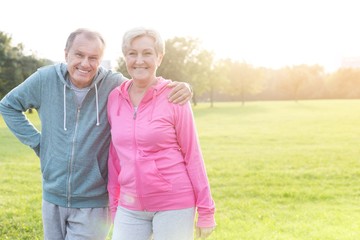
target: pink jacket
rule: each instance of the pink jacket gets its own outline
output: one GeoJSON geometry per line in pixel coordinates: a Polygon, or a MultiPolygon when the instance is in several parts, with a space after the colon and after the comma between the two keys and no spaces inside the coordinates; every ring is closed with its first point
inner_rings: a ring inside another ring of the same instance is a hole
{"type": "Polygon", "coordinates": [[[157,85],[149,89],[144,96],[135,113],[127,91],[133,80],[126,81],[110,93],[108,100],[108,117],[111,128],[111,139],[108,164],[109,173],[108,180],[108,187],[111,213],[114,219],[117,206],[122,206],[128,209],[144,211],[158,211],[180,209],[197,206],[198,216],[197,227],[210,227],[215,226],[214,214],[215,206],[211,193],[197,134],[190,103],[183,105],[173,104],[168,101],[167,97],[171,89],[166,86],[169,81],[159,77],[157,85]]]}

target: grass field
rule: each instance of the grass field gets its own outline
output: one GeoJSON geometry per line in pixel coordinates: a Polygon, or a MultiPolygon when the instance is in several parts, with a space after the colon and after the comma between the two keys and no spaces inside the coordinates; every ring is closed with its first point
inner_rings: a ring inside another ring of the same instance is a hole
{"type": "MultiPolygon", "coordinates": [[[[209,104],[200,104],[194,108],[195,116],[213,194],[217,207],[216,218],[218,227],[209,240],[353,240],[360,239],[360,100],[321,100],[317,101],[281,102],[249,102],[243,106],[239,103],[215,103],[215,108],[209,108],[209,104]]],[[[13,137],[0,117],[0,239],[42,239],[41,206],[41,179],[39,161],[33,152],[27,147],[22,145],[13,137]]],[[[31,119],[36,119],[34,114],[31,119]]]]}

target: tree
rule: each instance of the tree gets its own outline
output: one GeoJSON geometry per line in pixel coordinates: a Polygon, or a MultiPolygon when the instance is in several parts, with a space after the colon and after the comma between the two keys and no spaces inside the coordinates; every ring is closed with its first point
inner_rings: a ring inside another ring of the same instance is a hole
{"type": "Polygon", "coordinates": [[[185,81],[191,84],[193,91],[193,102],[195,106],[197,102],[197,96],[202,95],[208,91],[210,94],[211,107],[213,106],[214,94],[213,94],[216,83],[216,76],[214,70],[214,58],[213,53],[205,50],[200,47],[200,42],[198,39],[188,38],[176,37],[166,41],[166,53],[162,63],[158,70],[158,74],[166,78],[179,81],[185,81]]]}
{"type": "Polygon", "coordinates": [[[125,61],[123,57],[119,57],[117,61],[118,65],[115,70],[123,74],[125,77],[130,78],[130,75],[128,74],[125,61]]]}
{"type": "Polygon", "coordinates": [[[238,61],[232,62],[230,59],[229,64],[228,72],[228,76],[230,83],[228,90],[229,94],[230,94],[236,97],[240,97],[242,104],[245,104],[246,94],[254,94],[258,93],[262,91],[264,87],[263,82],[263,73],[261,69],[256,69],[249,64],[241,62],[236,62],[238,61]]]}
{"type": "Polygon", "coordinates": [[[18,61],[20,59],[22,47],[20,44],[18,47],[12,47],[11,44],[12,38],[7,35],[1,32],[0,33],[0,97],[2,97],[11,89],[19,83],[18,80],[20,76],[21,67],[19,66],[18,61]]]}
{"type": "Polygon", "coordinates": [[[210,106],[213,107],[214,105],[215,99],[217,95],[223,94],[228,95],[228,93],[227,89],[229,89],[230,81],[229,73],[231,65],[231,60],[229,59],[221,59],[214,62],[208,75],[208,86],[209,94],[210,106]]]}
{"type": "Polygon", "coordinates": [[[330,94],[331,97],[336,98],[359,98],[360,96],[360,90],[358,87],[360,84],[360,69],[350,68],[342,68],[337,71],[329,77],[328,81],[328,85],[330,94]]]}
{"type": "MultiPolygon", "coordinates": [[[[302,99],[306,98],[310,98],[319,94],[315,92],[319,90],[319,83],[323,78],[324,73],[323,68],[317,65],[312,66],[304,65],[295,65],[297,66],[287,67],[281,70],[281,73],[279,81],[279,88],[288,94],[294,101],[298,101],[301,97],[302,99]]],[[[324,89],[322,86],[320,90],[324,89]]]]}
{"type": "Polygon", "coordinates": [[[194,92],[193,101],[195,106],[197,103],[197,96],[203,94],[207,92],[210,94],[209,97],[211,104],[212,108],[214,100],[215,80],[213,65],[214,63],[214,58],[212,53],[206,50],[202,50],[197,53],[190,62],[189,60],[185,67],[187,69],[187,73],[188,81],[192,84],[193,92],[194,92]]]}
{"type": "Polygon", "coordinates": [[[38,59],[33,55],[28,56],[24,55],[23,50],[24,49],[22,44],[18,44],[18,45],[14,47],[11,45],[12,41],[12,38],[6,34],[0,31],[0,96],[1,98],[6,94],[13,88],[18,85],[34,72],[38,68],[47,64],[51,63],[51,61],[46,59],[38,59]]]}

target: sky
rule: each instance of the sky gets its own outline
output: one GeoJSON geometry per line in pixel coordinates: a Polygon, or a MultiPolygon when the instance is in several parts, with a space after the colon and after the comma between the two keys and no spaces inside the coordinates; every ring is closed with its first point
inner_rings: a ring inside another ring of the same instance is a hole
{"type": "Polygon", "coordinates": [[[198,39],[203,49],[213,52],[217,59],[228,58],[247,63],[257,67],[278,68],[302,64],[314,65],[318,64],[328,71],[334,71],[338,69],[344,60],[360,58],[360,15],[358,11],[360,3],[356,0],[199,0],[137,0],[131,1],[109,0],[64,0],[60,1],[46,0],[2,0],[0,18],[0,31],[9,35],[14,45],[21,43],[25,46],[25,50],[35,54],[39,57],[59,61],[64,61],[64,48],[67,37],[71,32],[80,27],[87,27],[98,31],[103,34],[107,44],[104,60],[114,61],[122,56],[121,49],[122,34],[130,28],[141,26],[150,27],[159,31],[165,40],[175,37],[186,37],[198,39]]]}

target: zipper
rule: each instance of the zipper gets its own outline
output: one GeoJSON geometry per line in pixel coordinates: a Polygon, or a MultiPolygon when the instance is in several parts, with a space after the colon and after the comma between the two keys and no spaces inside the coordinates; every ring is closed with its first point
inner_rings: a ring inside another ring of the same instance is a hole
{"type": "Polygon", "coordinates": [[[141,184],[140,180],[139,173],[136,166],[137,164],[137,159],[138,153],[137,149],[138,149],[137,145],[136,136],[136,121],[137,113],[139,109],[139,105],[138,107],[134,107],[133,120],[133,131],[134,147],[134,159],[135,169],[136,183],[138,195],[139,204],[142,210],[142,211],[146,211],[146,209],[144,209],[142,198],[141,184]]]}
{"type": "Polygon", "coordinates": [[[71,198],[71,192],[72,188],[71,187],[72,169],[73,169],[72,166],[74,161],[75,143],[76,133],[77,135],[78,124],[80,113],[80,109],[78,106],[77,110],[77,114],[76,118],[75,129],[73,138],[72,143],[72,149],[70,161],[68,165],[69,178],[68,179],[68,184],[67,205],[69,207],[71,207],[71,202],[70,204],[71,198]]]}
{"type": "Polygon", "coordinates": [[[137,112],[138,108],[136,107],[134,107],[133,119],[135,120],[137,115],[137,112]]]}

